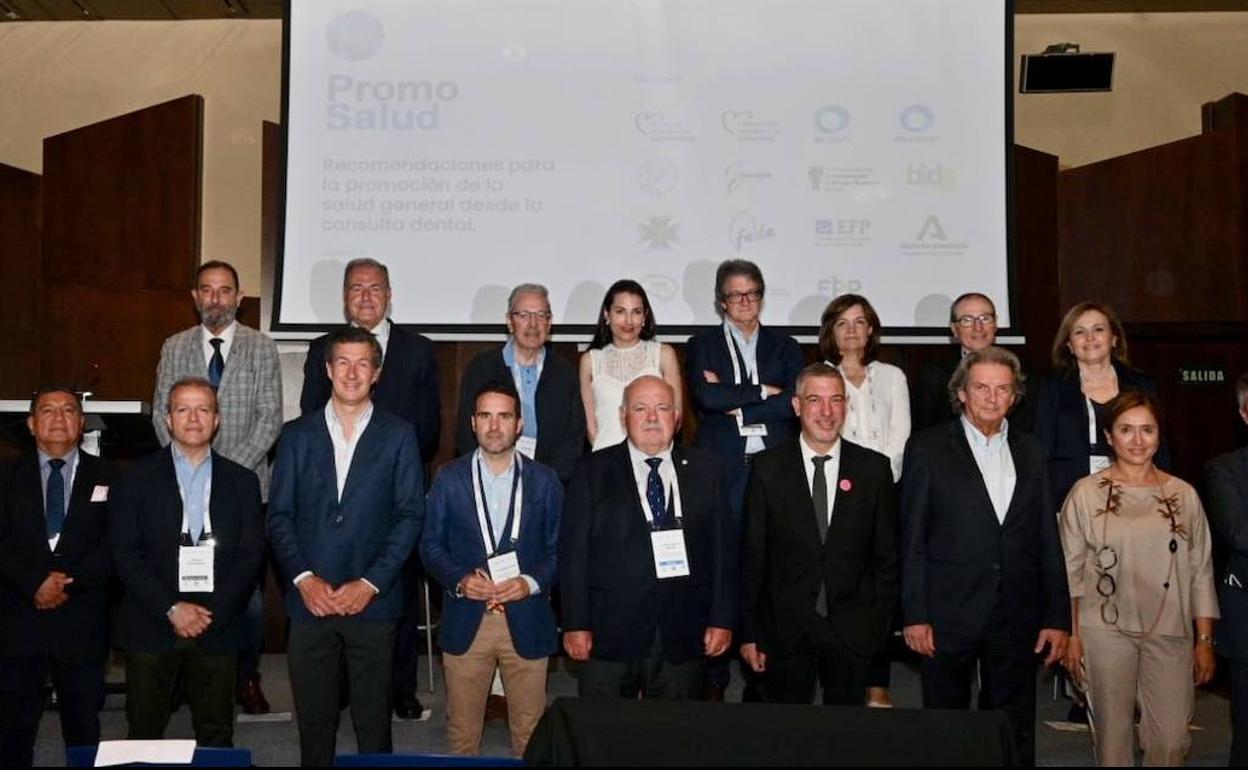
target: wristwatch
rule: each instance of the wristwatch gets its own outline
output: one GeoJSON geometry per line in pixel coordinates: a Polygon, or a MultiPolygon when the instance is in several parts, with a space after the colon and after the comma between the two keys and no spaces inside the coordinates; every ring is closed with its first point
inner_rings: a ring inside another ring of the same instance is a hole
{"type": "Polygon", "coordinates": [[[1209,634],[1199,634],[1197,637],[1197,643],[1207,645],[1212,647],[1216,646],[1216,642],[1213,636],[1209,634]]]}

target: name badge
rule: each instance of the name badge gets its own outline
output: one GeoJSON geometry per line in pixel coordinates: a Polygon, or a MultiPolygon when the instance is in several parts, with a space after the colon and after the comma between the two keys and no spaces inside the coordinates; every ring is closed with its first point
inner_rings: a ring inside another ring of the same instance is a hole
{"type": "Polygon", "coordinates": [[[517,440],[516,448],[520,453],[531,459],[535,459],[535,454],[537,441],[536,437],[522,436],[517,440]]]}
{"type": "Polygon", "coordinates": [[[520,576],[521,572],[517,554],[514,550],[506,553],[489,558],[487,564],[491,579],[495,584],[520,576]]]}
{"type": "Polygon", "coordinates": [[[1090,474],[1094,474],[1110,467],[1112,463],[1108,456],[1100,455],[1091,455],[1089,460],[1090,474]]]}
{"type": "Polygon", "coordinates": [[[656,577],[662,579],[689,576],[690,572],[683,529],[651,531],[656,577]]]}
{"type": "Polygon", "coordinates": [[[179,564],[178,583],[180,592],[210,593],[214,591],[214,550],[212,546],[202,545],[200,546],[179,546],[179,564]]]}
{"type": "Polygon", "coordinates": [[[743,437],[766,437],[768,434],[766,424],[744,424],[739,426],[739,435],[743,437]]]}

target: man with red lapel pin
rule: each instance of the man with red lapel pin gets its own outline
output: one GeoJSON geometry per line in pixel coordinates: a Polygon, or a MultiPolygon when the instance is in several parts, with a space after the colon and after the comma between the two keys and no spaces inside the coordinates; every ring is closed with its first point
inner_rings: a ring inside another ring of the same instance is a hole
{"type": "Polygon", "coordinates": [[[752,462],[745,500],[742,575],[741,657],[763,677],[763,690],[771,702],[811,703],[819,680],[825,704],[863,705],[869,659],[886,644],[899,587],[895,494],[889,460],[885,456],[840,438],[847,405],[844,382],[836,368],[822,362],[808,365],[798,377],[792,403],[801,425],[800,436],[760,453],[752,462]]]}

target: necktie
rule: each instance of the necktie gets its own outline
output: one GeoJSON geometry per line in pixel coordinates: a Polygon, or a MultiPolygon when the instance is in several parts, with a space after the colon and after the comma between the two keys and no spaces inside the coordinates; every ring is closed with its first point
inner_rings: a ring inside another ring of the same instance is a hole
{"type": "MultiPolygon", "coordinates": [[[[825,542],[829,526],[829,516],[827,496],[827,482],[825,470],[826,463],[830,460],[830,456],[813,456],[814,470],[812,486],[812,499],[821,543],[825,542]]],[[[826,585],[821,572],[819,592],[816,601],[816,612],[822,617],[827,617],[826,585]]]]}
{"type": "Polygon", "coordinates": [[[224,359],[221,350],[224,340],[218,337],[215,337],[209,340],[210,344],[213,348],[213,353],[208,366],[208,378],[210,383],[215,390],[219,387],[223,372],[224,366],[224,359]]]}
{"type": "Polygon", "coordinates": [[[48,478],[46,492],[46,506],[45,515],[47,536],[49,540],[61,533],[65,516],[65,502],[64,497],[65,487],[62,469],[66,463],[64,459],[54,458],[48,461],[51,471],[48,478]]]}
{"type": "Polygon", "coordinates": [[[663,484],[658,471],[663,458],[653,457],[645,460],[650,469],[647,480],[646,493],[647,502],[650,508],[653,521],[655,528],[659,528],[666,512],[666,504],[663,484]]]}

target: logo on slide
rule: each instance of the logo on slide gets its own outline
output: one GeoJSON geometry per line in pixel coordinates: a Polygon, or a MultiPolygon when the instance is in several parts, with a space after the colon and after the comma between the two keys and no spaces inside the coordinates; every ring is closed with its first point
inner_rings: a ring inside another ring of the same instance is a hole
{"type": "Polygon", "coordinates": [[[933,214],[926,217],[919,228],[913,240],[901,243],[900,248],[904,254],[940,256],[960,256],[965,254],[968,247],[967,242],[951,238],[948,230],[940,218],[933,214]]]}
{"type": "Polygon", "coordinates": [[[899,114],[899,121],[902,128],[906,131],[912,133],[924,133],[931,129],[935,122],[935,115],[929,107],[919,104],[906,106],[899,114]]]}
{"type": "Polygon", "coordinates": [[[656,217],[650,217],[647,221],[639,223],[640,242],[646,244],[647,251],[662,250],[669,250],[673,244],[679,242],[679,232],[680,224],[673,221],[671,216],[656,217]]]}
{"type": "Polygon", "coordinates": [[[729,110],[721,114],[721,125],[728,134],[735,137],[740,141],[772,141],[782,132],[777,121],[756,118],[751,110],[729,110]]]}
{"type": "Polygon", "coordinates": [[[773,173],[769,171],[752,171],[744,169],[740,162],[734,162],[725,167],[724,176],[726,191],[731,194],[749,183],[757,183],[773,178],[773,173]]]}
{"type": "Polygon", "coordinates": [[[872,220],[865,218],[822,218],[815,220],[815,235],[814,242],[816,246],[840,248],[859,248],[871,241],[870,233],[872,226],[872,220]]]}
{"type": "Polygon", "coordinates": [[[370,13],[360,10],[341,13],[330,21],[327,31],[327,43],[330,51],[339,58],[349,62],[358,62],[371,58],[380,51],[385,39],[385,32],[382,23],[370,13]]]}
{"type": "Polygon", "coordinates": [[[774,227],[759,221],[750,211],[741,211],[733,216],[729,224],[729,242],[733,249],[739,253],[758,242],[777,237],[774,227]]]}
{"type": "Polygon", "coordinates": [[[639,112],[634,117],[634,126],[640,134],[654,141],[674,141],[691,142],[696,140],[696,136],[680,120],[669,120],[663,112],[639,112]]]}
{"type": "Polygon", "coordinates": [[[676,187],[678,179],[678,166],[672,161],[661,158],[653,158],[642,163],[638,169],[637,177],[639,186],[642,190],[653,195],[662,195],[668,193],[676,187]]]}
{"type": "Polygon", "coordinates": [[[677,297],[679,290],[679,285],[674,277],[661,274],[651,274],[644,277],[641,282],[646,289],[648,295],[662,302],[672,301],[677,297]]]}
{"type": "Polygon", "coordinates": [[[922,242],[931,239],[942,241],[947,241],[948,237],[939,219],[934,215],[929,215],[923,224],[916,236],[917,241],[922,242]]]}
{"type": "Polygon", "coordinates": [[[913,162],[906,165],[906,185],[910,187],[933,188],[946,191],[954,190],[957,186],[958,175],[956,170],[947,164],[941,164],[929,165],[923,162],[913,162]]]}
{"type": "Polygon", "coordinates": [[[817,131],[826,134],[834,134],[843,132],[849,127],[851,118],[848,110],[841,105],[828,105],[816,110],[814,117],[814,124],[817,131]]]}

